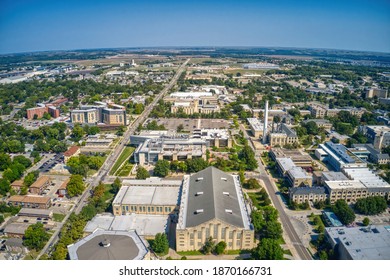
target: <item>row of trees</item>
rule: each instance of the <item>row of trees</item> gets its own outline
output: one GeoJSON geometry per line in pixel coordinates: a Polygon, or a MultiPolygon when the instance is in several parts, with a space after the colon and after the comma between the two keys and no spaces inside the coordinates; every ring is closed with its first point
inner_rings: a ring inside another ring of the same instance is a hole
{"type": "MultiPolygon", "coordinates": [[[[55,260],[65,260],[67,257],[67,246],[73,243],[79,239],[83,237],[83,231],[85,226],[87,222],[93,218],[97,214],[106,211],[110,204],[110,202],[105,200],[105,193],[106,189],[104,184],[101,182],[94,189],[87,205],[83,207],[79,215],[72,213],[62,229],[59,236],[60,238],[52,254],[51,258],[55,260]]],[[[116,179],[112,185],[111,192],[115,195],[121,186],[119,179],[116,179]]]]}

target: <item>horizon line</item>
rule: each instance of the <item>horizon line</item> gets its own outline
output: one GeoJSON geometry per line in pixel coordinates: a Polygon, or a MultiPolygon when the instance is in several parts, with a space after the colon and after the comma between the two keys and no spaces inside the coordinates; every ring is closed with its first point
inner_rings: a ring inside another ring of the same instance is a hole
{"type": "Polygon", "coordinates": [[[390,55],[390,51],[388,52],[383,51],[361,50],[344,49],[334,48],[308,47],[293,47],[271,46],[231,46],[227,45],[223,46],[209,46],[205,45],[193,46],[178,46],[172,45],[170,46],[143,46],[135,47],[137,46],[129,47],[105,47],[87,48],[65,49],[40,50],[30,51],[15,52],[5,53],[0,53],[0,56],[16,55],[29,54],[39,53],[58,52],[86,51],[91,50],[116,50],[137,49],[141,49],[145,50],[150,49],[177,49],[202,48],[211,48],[217,49],[229,48],[236,49],[234,48],[253,49],[257,48],[264,49],[282,49],[293,50],[291,49],[300,50],[317,50],[340,51],[357,52],[370,53],[374,53],[390,55]]]}

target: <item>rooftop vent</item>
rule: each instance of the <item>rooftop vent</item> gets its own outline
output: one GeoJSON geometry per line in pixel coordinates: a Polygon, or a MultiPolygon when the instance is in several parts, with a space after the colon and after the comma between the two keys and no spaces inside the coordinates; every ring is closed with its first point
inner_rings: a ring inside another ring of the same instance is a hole
{"type": "Polygon", "coordinates": [[[226,181],[227,181],[227,178],[223,177],[221,177],[221,180],[226,181]]]}
{"type": "Polygon", "coordinates": [[[233,213],[231,209],[225,209],[225,212],[231,214],[233,213]]]}
{"type": "Polygon", "coordinates": [[[196,179],[197,182],[200,181],[204,180],[203,179],[203,177],[200,177],[196,179]]]}
{"type": "Polygon", "coordinates": [[[204,209],[197,209],[195,212],[195,214],[199,214],[204,212],[204,209]]]}
{"type": "Polygon", "coordinates": [[[111,246],[109,245],[111,245],[109,240],[107,239],[103,239],[105,240],[101,241],[99,245],[102,247],[107,248],[111,246]]]}
{"type": "Polygon", "coordinates": [[[228,192],[223,192],[223,195],[230,196],[230,193],[228,192]]]}
{"type": "Polygon", "coordinates": [[[198,192],[194,195],[197,196],[199,196],[204,194],[204,192],[198,192]]]}

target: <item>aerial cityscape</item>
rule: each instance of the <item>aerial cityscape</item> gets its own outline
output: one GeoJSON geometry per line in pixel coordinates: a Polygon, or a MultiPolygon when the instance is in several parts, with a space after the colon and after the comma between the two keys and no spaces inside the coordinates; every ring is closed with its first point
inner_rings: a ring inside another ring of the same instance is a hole
{"type": "MultiPolygon", "coordinates": [[[[388,17],[381,23],[382,11],[376,13],[362,1],[356,13],[377,15],[380,26],[361,46],[355,34],[332,45],[322,45],[321,40],[281,41],[269,34],[269,41],[243,41],[239,35],[236,41],[225,41],[227,34],[221,31],[221,41],[208,29],[203,35],[214,39],[202,41],[189,20],[183,19],[183,27],[172,26],[173,20],[165,23],[178,32],[161,40],[161,27],[145,24],[145,34],[130,33],[131,41],[120,41],[105,28],[95,41],[89,38],[90,23],[78,30],[76,26],[85,7],[85,2],[76,10],[69,29],[58,31],[58,40],[50,41],[57,24],[45,27],[46,21],[57,16],[56,11],[70,9],[64,2],[38,1],[45,10],[4,1],[0,31],[3,39],[0,48],[0,261],[13,260],[390,260],[390,22],[388,17]],[[42,34],[35,39],[20,29],[25,20],[19,19],[24,15],[38,16],[44,10],[54,14],[42,19],[42,34]],[[186,27],[193,31],[198,43],[179,32],[186,27]],[[158,36],[153,44],[148,37],[158,36]],[[16,36],[9,35],[14,27],[16,36]]],[[[230,1],[215,18],[222,17],[236,7],[238,17],[253,13],[230,1]]],[[[152,17],[158,7],[168,12],[159,0],[146,4],[125,4],[137,10],[156,4],[149,12],[152,17]]],[[[86,18],[102,14],[106,4],[103,0],[86,18]]],[[[138,15],[122,24],[133,24],[133,20],[141,20],[137,28],[142,28],[142,18],[138,15]]],[[[196,4],[188,3],[177,8],[170,16],[196,4]]],[[[126,7],[121,1],[114,1],[112,11],[126,7]]],[[[385,12],[390,13],[390,3],[381,3],[385,12]]],[[[195,18],[199,10],[195,9],[190,16],[195,18]]],[[[246,1],[255,8],[261,4],[246,1]]],[[[276,7],[270,4],[266,8],[273,11],[276,7]]],[[[320,13],[329,13],[329,6],[320,13]]],[[[280,13],[288,15],[287,8],[280,13]]]]}

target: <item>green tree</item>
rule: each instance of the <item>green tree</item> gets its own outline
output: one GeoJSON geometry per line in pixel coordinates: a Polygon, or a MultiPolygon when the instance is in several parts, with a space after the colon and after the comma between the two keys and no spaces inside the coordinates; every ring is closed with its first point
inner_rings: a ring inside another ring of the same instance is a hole
{"type": "Polygon", "coordinates": [[[0,194],[4,196],[9,192],[11,188],[10,183],[10,181],[5,178],[1,178],[0,181],[0,194]]]}
{"type": "Polygon", "coordinates": [[[3,215],[2,215],[0,215],[0,226],[5,220],[3,215]]]}
{"type": "Polygon", "coordinates": [[[152,241],[152,246],[151,246],[154,252],[165,255],[168,253],[169,248],[169,244],[167,236],[165,233],[157,233],[153,242],[152,241]]]}
{"type": "Polygon", "coordinates": [[[248,179],[245,183],[244,186],[244,187],[248,189],[257,189],[261,187],[257,179],[253,178],[248,179]]]}
{"type": "Polygon", "coordinates": [[[183,124],[179,124],[177,127],[177,132],[181,132],[185,129],[184,128],[183,124]]]}
{"type": "Polygon", "coordinates": [[[276,220],[271,220],[267,222],[266,221],[265,227],[263,231],[262,236],[266,238],[277,239],[281,238],[282,236],[283,231],[280,223],[276,220]]]}
{"type": "Polygon", "coordinates": [[[111,192],[115,194],[118,192],[122,185],[120,180],[117,176],[116,179],[114,181],[111,185],[112,189],[111,187],[111,192]]]}
{"type": "Polygon", "coordinates": [[[0,171],[4,171],[5,170],[10,166],[12,162],[10,157],[9,155],[4,153],[0,153],[0,171]]]}
{"type": "Polygon", "coordinates": [[[169,173],[170,169],[170,165],[169,161],[165,160],[158,160],[155,165],[154,171],[154,175],[160,177],[166,177],[169,173]]]}
{"type": "Polygon", "coordinates": [[[217,243],[214,249],[214,251],[216,255],[220,255],[223,254],[227,246],[226,242],[222,241],[219,241],[221,242],[217,243]]]}
{"type": "Polygon", "coordinates": [[[145,179],[150,177],[150,175],[148,171],[143,167],[142,166],[138,166],[136,175],[136,179],[145,179]]]}
{"type": "Polygon", "coordinates": [[[67,246],[62,243],[58,243],[53,253],[52,254],[52,258],[55,260],[65,260],[67,257],[67,253],[68,251],[66,247],[67,246]]]}
{"type": "Polygon", "coordinates": [[[370,197],[358,199],[355,205],[355,208],[359,213],[367,215],[376,215],[384,212],[387,208],[387,203],[385,198],[380,196],[373,196],[371,197],[370,197]]]}
{"type": "Polygon", "coordinates": [[[37,224],[30,225],[26,230],[24,236],[23,245],[30,249],[41,250],[49,239],[49,235],[44,228],[42,223],[35,223],[37,224]]]}
{"type": "Polygon", "coordinates": [[[71,175],[70,179],[67,185],[67,192],[70,197],[72,197],[77,196],[82,194],[85,188],[83,180],[83,177],[80,175],[71,175]]]}
{"type": "Polygon", "coordinates": [[[277,240],[272,239],[268,238],[263,238],[257,246],[257,247],[253,249],[251,255],[253,259],[258,260],[282,260],[283,258],[283,251],[279,244],[277,240]]]}
{"type": "Polygon", "coordinates": [[[32,164],[31,160],[27,158],[22,155],[19,155],[15,157],[14,156],[13,163],[18,163],[22,164],[25,168],[29,168],[32,164]]]}
{"type": "Polygon", "coordinates": [[[202,248],[202,252],[205,254],[210,254],[214,249],[215,243],[212,237],[210,235],[209,237],[206,241],[203,247],[202,248]]]}
{"type": "Polygon", "coordinates": [[[31,172],[27,174],[24,178],[24,183],[23,181],[24,186],[28,187],[32,185],[37,179],[39,175],[39,171],[33,171],[35,172],[31,172]]]}
{"type": "Polygon", "coordinates": [[[76,124],[73,129],[72,132],[72,136],[75,141],[79,141],[84,135],[85,133],[83,128],[78,124],[76,124]]]}
{"type": "Polygon", "coordinates": [[[187,171],[191,173],[198,172],[208,167],[208,163],[202,158],[195,158],[191,159],[187,159],[186,162],[187,167],[187,171]]]}
{"type": "Polygon", "coordinates": [[[141,103],[137,103],[135,106],[134,110],[134,114],[141,114],[144,110],[144,105],[141,103]]]}
{"type": "Polygon", "coordinates": [[[368,217],[365,217],[363,220],[363,224],[364,226],[368,226],[370,223],[370,221],[368,217]]]}
{"type": "Polygon", "coordinates": [[[253,170],[257,168],[258,166],[257,159],[256,161],[255,155],[252,149],[247,145],[245,145],[240,154],[239,157],[246,165],[246,169],[249,170],[253,170]]]}
{"type": "Polygon", "coordinates": [[[334,206],[333,204],[333,210],[334,212],[343,224],[346,225],[350,224],[355,220],[355,216],[356,217],[354,212],[348,205],[345,201],[346,200],[337,200],[335,204],[334,206]]]}

